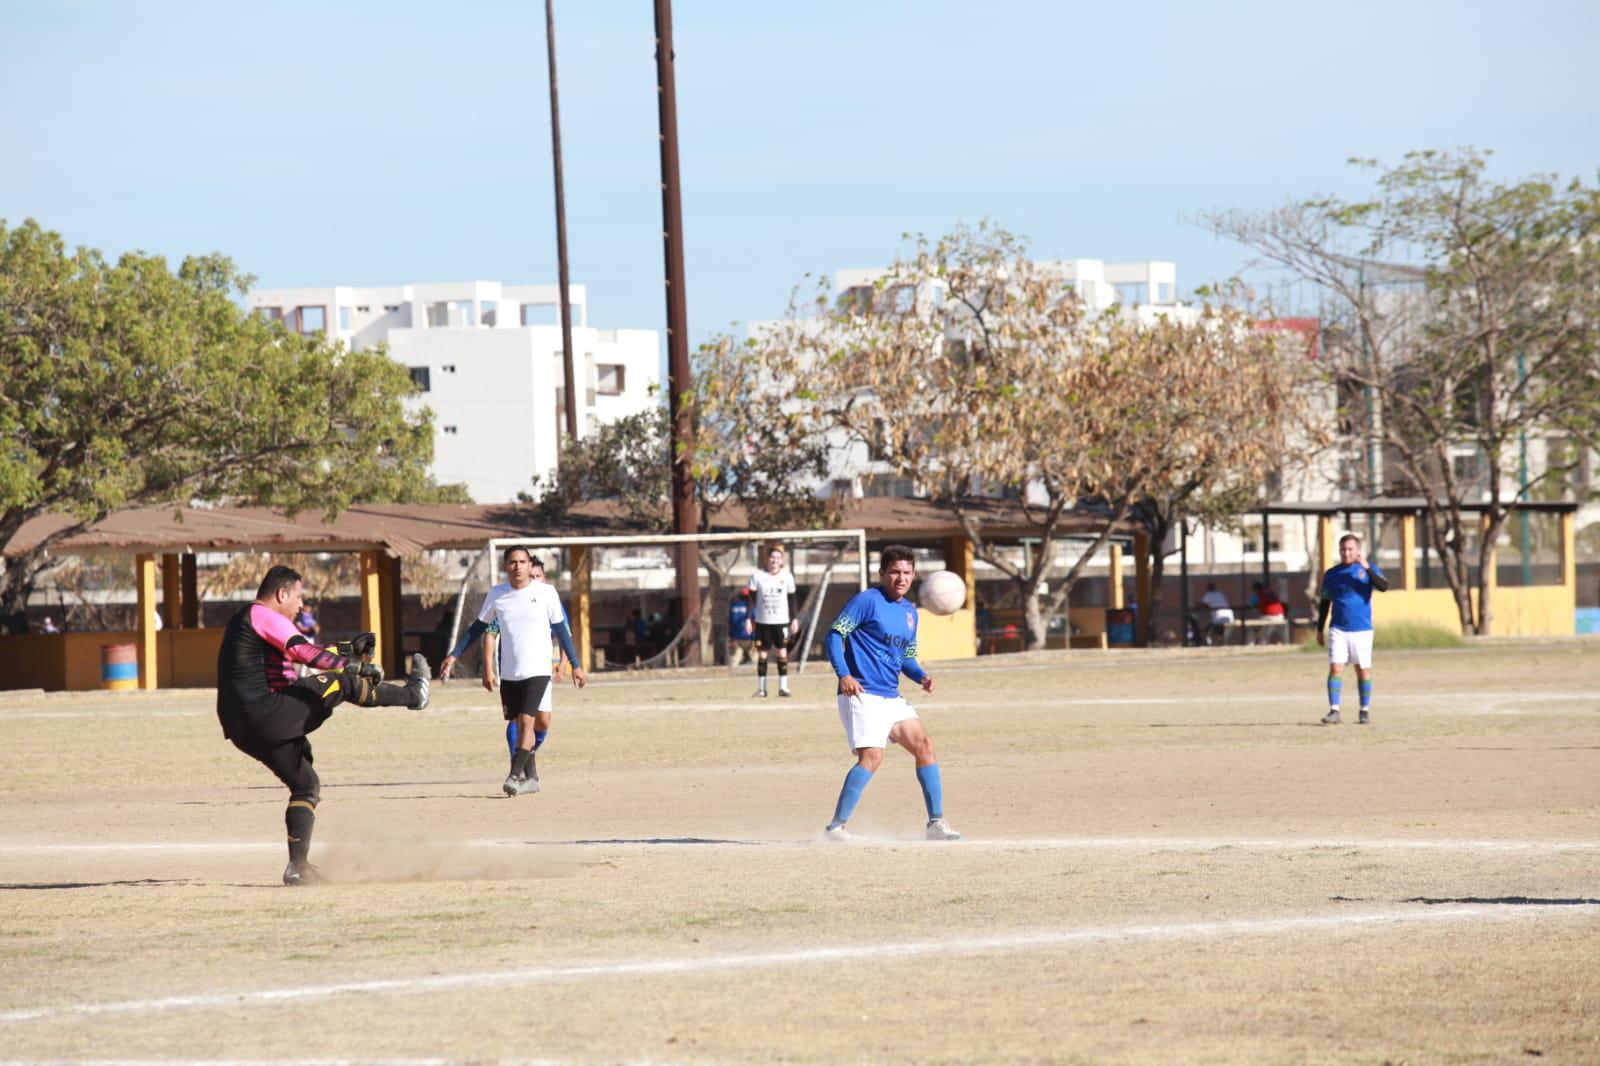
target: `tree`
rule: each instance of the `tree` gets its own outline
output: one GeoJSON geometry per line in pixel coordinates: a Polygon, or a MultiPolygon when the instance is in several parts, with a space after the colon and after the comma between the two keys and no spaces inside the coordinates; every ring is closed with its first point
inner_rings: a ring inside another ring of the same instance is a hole
{"type": "MultiPolygon", "coordinates": [[[[1453,152],[1412,152],[1398,167],[1353,161],[1376,171],[1376,194],[1367,201],[1315,199],[1263,214],[1235,213],[1210,217],[1212,228],[1245,244],[1270,262],[1320,286],[1335,301],[1336,319],[1328,365],[1330,376],[1372,396],[1373,418],[1353,420],[1381,441],[1393,467],[1385,476],[1400,492],[1424,498],[1430,539],[1455,598],[1462,632],[1492,633],[1494,616],[1489,562],[1512,504],[1567,474],[1572,465],[1553,461],[1520,486],[1509,477],[1517,442],[1523,435],[1571,440],[1593,449],[1600,426],[1600,189],[1544,175],[1506,184],[1487,177],[1487,154],[1464,148],[1453,152]],[[1461,475],[1453,460],[1467,448],[1482,462],[1484,484],[1461,475]],[[1469,503],[1484,506],[1481,534],[1465,509],[1469,503]],[[1403,292],[1377,282],[1398,278],[1410,284],[1403,292]]],[[[1369,471],[1369,490],[1377,487],[1376,471],[1369,471]]]]}
{"type": "Polygon", "coordinates": [[[0,490],[0,550],[28,520],[49,512],[69,514],[73,520],[10,562],[0,583],[0,611],[19,615],[51,547],[121,508],[195,501],[239,502],[336,513],[354,502],[426,500],[461,495],[433,485],[425,472],[432,450],[431,412],[407,412],[402,401],[415,390],[406,371],[380,351],[353,353],[319,335],[299,336],[244,313],[235,302],[250,282],[223,256],[187,258],[174,273],[162,257],[130,252],[111,264],[92,248],[68,253],[60,237],[29,220],[12,229],[0,222],[0,490]]]}
{"type": "Polygon", "coordinates": [[[1191,327],[1163,317],[1147,323],[1117,310],[1089,316],[1072,283],[1057,268],[1030,260],[1023,241],[988,223],[932,241],[918,238],[914,254],[893,265],[873,292],[851,292],[835,307],[820,295],[816,315],[792,314],[763,339],[767,363],[808,384],[799,393],[813,402],[814,418],[859,440],[867,455],[917,483],[951,508],[978,557],[1011,579],[1024,610],[1029,647],[1045,646],[1048,616],[1063,613],[1086,564],[1141,506],[1159,519],[1200,493],[1246,492],[1257,500],[1263,460],[1276,436],[1236,447],[1228,439],[1279,418],[1286,385],[1275,377],[1252,412],[1230,425],[1245,401],[1227,391],[1255,392],[1258,379],[1280,373],[1270,337],[1252,332],[1240,313],[1213,308],[1191,327]],[[1014,503],[1038,547],[1020,558],[984,528],[996,496],[1014,503]],[[1058,568],[1057,550],[1071,528],[1088,539],[1064,571],[1058,568]]]}

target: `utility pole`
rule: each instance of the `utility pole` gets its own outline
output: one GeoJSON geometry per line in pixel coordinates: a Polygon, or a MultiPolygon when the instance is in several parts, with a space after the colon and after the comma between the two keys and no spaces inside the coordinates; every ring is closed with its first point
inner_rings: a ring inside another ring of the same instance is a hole
{"type": "MultiPolygon", "coordinates": [[[[685,279],[674,67],[670,0],[654,0],[658,93],[667,322],[669,397],[671,420],[671,485],[674,534],[697,533],[698,513],[690,471],[692,431],[687,403],[691,382],[687,342],[685,279]]],[[[700,609],[698,546],[692,542],[680,542],[676,569],[680,622],[689,626],[689,638],[681,661],[688,666],[700,663],[700,635],[696,624],[700,609]]]]}
{"type": "Polygon", "coordinates": [[[553,0],[546,0],[546,20],[556,223],[560,319],[562,336],[565,430],[568,441],[578,437],[574,359],[573,354],[563,172],[560,132],[555,35],[553,13],[553,0]]]}

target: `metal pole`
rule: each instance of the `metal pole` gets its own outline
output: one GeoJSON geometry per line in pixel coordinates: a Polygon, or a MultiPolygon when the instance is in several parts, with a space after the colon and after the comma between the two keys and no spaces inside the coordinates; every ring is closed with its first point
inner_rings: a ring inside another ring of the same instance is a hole
{"type": "Polygon", "coordinates": [[[578,435],[575,378],[569,293],[569,275],[560,130],[555,35],[553,13],[553,0],[546,0],[546,19],[555,203],[558,261],[559,302],[562,339],[565,429],[567,438],[574,441],[578,435]]]}
{"type": "MultiPolygon", "coordinates": [[[[692,385],[687,343],[686,304],[683,235],[670,0],[654,0],[656,42],[667,323],[669,398],[672,425],[670,461],[674,533],[685,534],[697,532],[698,512],[690,470],[692,433],[688,402],[692,385]]],[[[682,544],[677,567],[677,587],[682,621],[686,624],[698,619],[700,607],[698,546],[691,542],[682,544]]],[[[700,659],[697,627],[684,659],[688,665],[697,665],[700,659]]]]}

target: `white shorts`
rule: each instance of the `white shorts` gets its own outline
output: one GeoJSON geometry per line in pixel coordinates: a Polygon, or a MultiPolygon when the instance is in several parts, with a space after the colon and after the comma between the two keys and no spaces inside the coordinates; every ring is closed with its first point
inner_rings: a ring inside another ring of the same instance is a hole
{"type": "Polygon", "coordinates": [[[853,696],[839,695],[836,702],[851,751],[862,748],[884,748],[888,746],[890,733],[893,727],[901,721],[918,719],[917,711],[902,697],[886,697],[865,693],[853,696]]]}
{"type": "Polygon", "coordinates": [[[1330,627],[1327,644],[1330,664],[1355,663],[1360,669],[1371,669],[1372,661],[1374,630],[1348,631],[1330,627]]]}

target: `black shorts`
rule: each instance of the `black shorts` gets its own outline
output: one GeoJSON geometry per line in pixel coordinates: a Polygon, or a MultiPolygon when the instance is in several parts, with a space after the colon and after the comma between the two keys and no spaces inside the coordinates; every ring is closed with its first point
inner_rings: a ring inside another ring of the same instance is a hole
{"type": "Polygon", "coordinates": [[[787,648],[787,642],[789,625],[785,623],[758,623],[754,626],[756,646],[761,650],[780,650],[787,648]]]}
{"type": "Polygon", "coordinates": [[[533,715],[539,711],[552,681],[551,676],[545,675],[519,680],[500,680],[500,693],[504,719],[510,721],[521,715],[533,715]]]}
{"type": "Polygon", "coordinates": [[[252,743],[272,744],[304,736],[316,730],[329,718],[335,706],[342,702],[342,686],[332,686],[338,675],[318,674],[309,676],[260,700],[244,705],[219,697],[218,716],[226,737],[252,743]]]}

